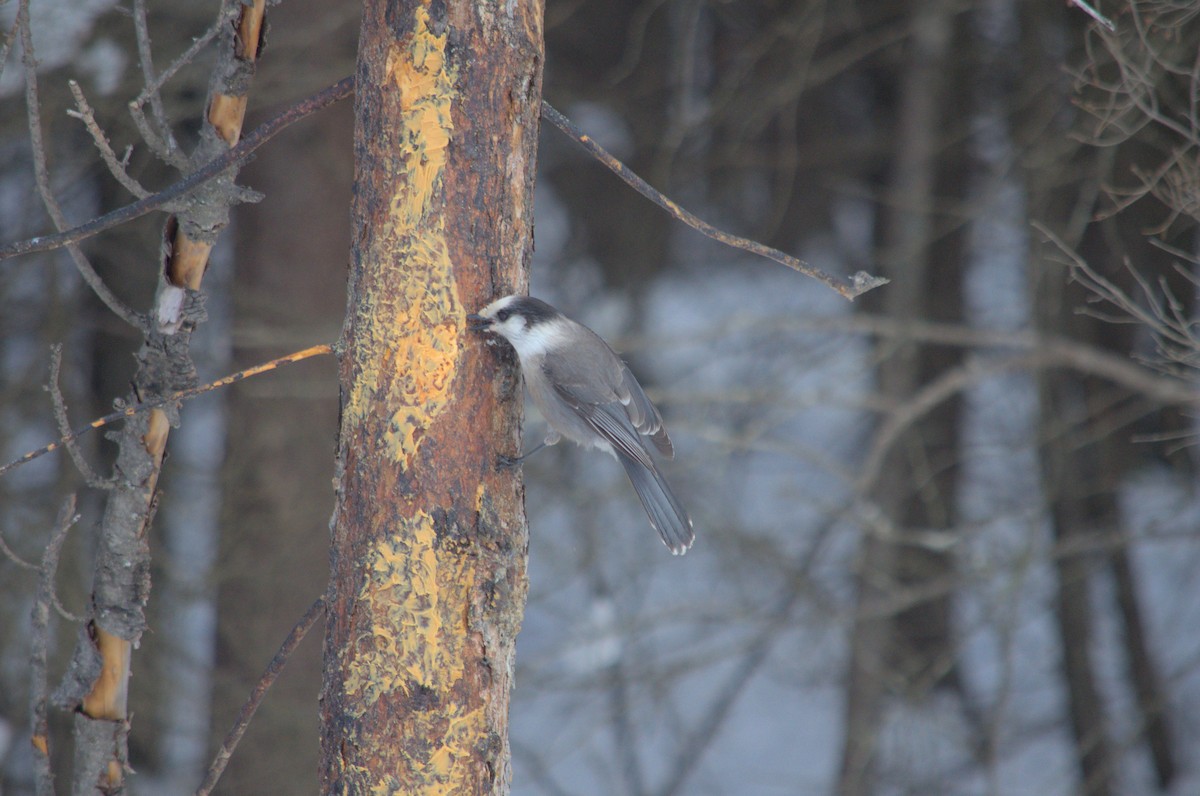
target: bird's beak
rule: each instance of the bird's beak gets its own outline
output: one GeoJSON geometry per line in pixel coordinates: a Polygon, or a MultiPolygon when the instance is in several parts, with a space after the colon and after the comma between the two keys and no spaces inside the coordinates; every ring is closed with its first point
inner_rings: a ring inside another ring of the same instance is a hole
{"type": "Polygon", "coordinates": [[[466,315],[468,323],[468,327],[471,331],[478,332],[483,332],[488,330],[492,324],[492,320],[483,316],[473,313],[466,315]]]}

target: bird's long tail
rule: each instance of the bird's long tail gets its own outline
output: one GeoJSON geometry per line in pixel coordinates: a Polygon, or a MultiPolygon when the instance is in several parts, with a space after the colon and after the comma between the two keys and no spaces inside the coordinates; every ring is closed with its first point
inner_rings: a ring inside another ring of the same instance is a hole
{"type": "Polygon", "coordinates": [[[658,532],[662,540],[674,555],[682,555],[691,546],[695,538],[691,520],[666,481],[658,471],[624,455],[618,456],[648,515],[652,525],[658,532]]]}

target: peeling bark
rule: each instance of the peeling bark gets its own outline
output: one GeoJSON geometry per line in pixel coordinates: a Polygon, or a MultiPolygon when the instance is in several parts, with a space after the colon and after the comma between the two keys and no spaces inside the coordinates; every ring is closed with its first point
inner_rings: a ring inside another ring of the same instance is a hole
{"type": "MultiPolygon", "coordinates": [[[[80,634],[80,643],[92,648],[75,652],[75,661],[100,661],[100,676],[88,681],[74,668],[67,674],[66,683],[88,682],[90,688],[80,701],[65,703],[76,710],[74,793],[81,794],[123,792],[127,770],[128,694],[132,652],[146,628],[145,609],[150,593],[150,556],[148,534],[155,508],[157,484],[171,426],[179,424],[177,409],[165,406],[128,419],[121,430],[110,435],[119,446],[114,476],[115,488],[109,492],[97,544],[88,632],[80,634]]],[[[138,360],[139,366],[127,404],[157,400],[198,383],[189,348],[192,329],[204,319],[203,296],[199,292],[209,255],[221,229],[227,224],[229,208],[241,199],[232,171],[199,187],[165,227],[163,259],[153,307],[138,360]]],[[[187,164],[197,168],[237,142],[246,103],[245,94],[258,49],[265,0],[244,7],[233,35],[223,43],[200,141],[187,164]]]]}
{"type": "Polygon", "coordinates": [[[496,373],[497,357],[467,330],[465,316],[497,294],[525,290],[532,247],[532,198],[543,45],[541,4],[403,3],[366,5],[357,72],[355,152],[357,162],[349,300],[340,365],[342,419],[339,442],[338,502],[332,526],[331,579],[322,704],[322,776],[324,792],[507,792],[510,777],[507,720],[515,638],[524,610],[527,539],[520,482],[514,472],[496,470],[495,456],[517,444],[520,393],[511,360],[496,373]]]}

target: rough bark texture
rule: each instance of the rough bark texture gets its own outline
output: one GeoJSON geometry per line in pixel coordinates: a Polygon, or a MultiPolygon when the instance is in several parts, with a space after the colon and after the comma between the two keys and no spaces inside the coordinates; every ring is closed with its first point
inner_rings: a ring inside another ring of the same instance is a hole
{"type": "MultiPolygon", "coordinates": [[[[128,696],[132,651],[146,628],[145,609],[150,589],[150,555],[147,532],[154,512],[158,479],[171,425],[178,422],[177,409],[168,406],[133,417],[113,437],[119,445],[113,489],[109,492],[95,553],[90,621],[79,642],[90,648],[76,651],[75,661],[101,662],[99,676],[90,681],[71,671],[56,697],[60,705],[78,709],[75,722],[76,762],[73,785],[74,794],[123,792],[127,770],[128,696]]],[[[197,379],[189,350],[191,332],[204,317],[203,298],[199,291],[210,252],[236,198],[233,188],[234,170],[196,190],[184,209],[167,221],[164,255],[152,311],[147,319],[130,404],[152,400],[195,385],[197,379]]],[[[196,169],[237,142],[260,41],[265,0],[243,7],[239,20],[222,46],[200,140],[190,159],[177,164],[196,169]]]]}
{"type": "Polygon", "coordinates": [[[507,714],[514,646],[526,598],[525,564],[527,541],[520,484],[515,474],[495,468],[496,455],[518,445],[520,391],[512,361],[503,363],[467,330],[465,316],[499,293],[525,290],[532,245],[532,195],[542,60],[542,5],[536,1],[510,4],[375,2],[365,6],[357,72],[354,227],[348,308],[340,375],[342,385],[338,499],[333,525],[330,596],[322,707],[322,778],[325,792],[507,792],[509,777],[507,714]]]}

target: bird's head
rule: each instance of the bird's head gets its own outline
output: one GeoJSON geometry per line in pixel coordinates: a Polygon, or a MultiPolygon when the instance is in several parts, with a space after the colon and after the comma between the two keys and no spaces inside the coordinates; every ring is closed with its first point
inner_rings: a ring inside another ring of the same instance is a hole
{"type": "Polygon", "coordinates": [[[568,329],[569,321],[551,306],[536,298],[516,295],[510,295],[496,300],[479,311],[467,316],[470,330],[494,334],[505,338],[514,348],[522,359],[543,355],[562,341],[568,329]]]}

